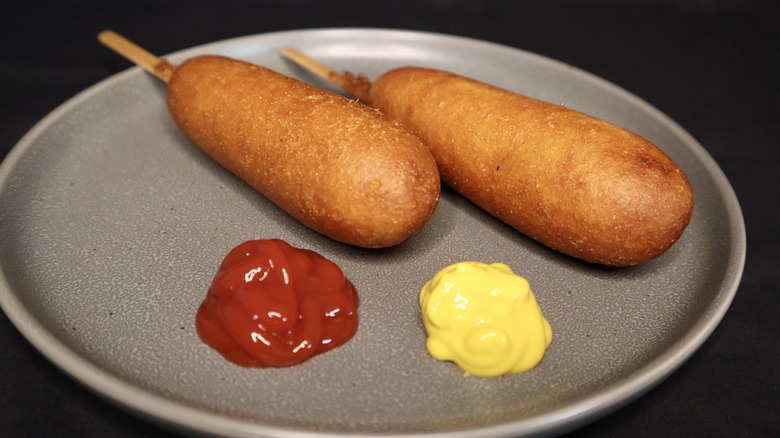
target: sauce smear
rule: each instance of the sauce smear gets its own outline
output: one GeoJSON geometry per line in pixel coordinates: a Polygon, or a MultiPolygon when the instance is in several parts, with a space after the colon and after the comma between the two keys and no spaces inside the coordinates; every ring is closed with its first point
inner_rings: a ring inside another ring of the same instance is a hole
{"type": "Polygon", "coordinates": [[[337,265],[314,251],[295,248],[280,239],[248,241],[239,245],[225,257],[196,316],[196,329],[201,339],[231,362],[247,367],[282,367],[298,364],[313,356],[333,349],[347,342],[356,333],[358,324],[357,312],[358,298],[356,290],[337,265]]]}
{"type": "Polygon", "coordinates": [[[551,326],[543,315],[527,280],[513,273],[507,264],[500,263],[460,262],[444,268],[422,287],[419,298],[424,326],[428,335],[426,347],[430,355],[439,360],[453,362],[468,375],[491,377],[523,372],[535,367],[542,359],[552,340],[551,326]]]}

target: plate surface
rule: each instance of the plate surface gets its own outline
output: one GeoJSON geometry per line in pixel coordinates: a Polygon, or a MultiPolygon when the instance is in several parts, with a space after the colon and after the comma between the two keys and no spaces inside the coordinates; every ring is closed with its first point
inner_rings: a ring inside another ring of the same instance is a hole
{"type": "Polygon", "coordinates": [[[332,242],[300,225],[198,151],[177,129],[166,110],[163,84],[135,67],[116,75],[77,95],[47,116],[17,144],[0,168],[0,304],[18,329],[48,358],[81,383],[122,406],[151,419],[186,430],[233,436],[387,435],[504,436],[567,431],[627,403],[666,377],[702,344],[722,318],[737,289],[746,256],[744,222],[735,194],[716,163],[692,137],[659,111],[624,90],[571,66],[512,48],[453,36],[373,29],[326,29],[274,33],[227,40],[170,55],[174,64],[197,54],[217,53],[248,60],[322,86],[326,85],[279,57],[278,47],[293,45],[335,68],[366,73],[371,79],[396,66],[423,65],[457,72],[518,92],[578,109],[640,133],[671,155],[689,176],[696,196],[694,216],[682,239],[662,257],[634,269],[610,269],[584,264],[536,244],[445,188],[438,211],[422,232],[397,248],[371,252],[332,242]],[[356,336],[342,347],[295,367],[280,369],[246,369],[230,364],[198,340],[193,317],[224,254],[242,241],[260,238],[281,238],[296,246],[313,249],[339,264],[361,293],[360,327],[356,336]],[[554,331],[554,341],[540,365],[530,372],[493,379],[466,377],[454,366],[428,357],[417,302],[418,289],[439,269],[462,260],[506,263],[528,279],[554,331]]]}

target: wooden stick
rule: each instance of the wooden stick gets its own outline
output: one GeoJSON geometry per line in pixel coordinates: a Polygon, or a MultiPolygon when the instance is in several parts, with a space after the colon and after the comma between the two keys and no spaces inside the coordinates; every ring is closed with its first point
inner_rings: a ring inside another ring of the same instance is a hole
{"type": "Polygon", "coordinates": [[[323,79],[330,81],[332,76],[337,75],[333,70],[316,60],[308,56],[296,48],[290,47],[281,47],[280,52],[283,56],[323,79]]]}
{"type": "Polygon", "coordinates": [[[366,76],[361,74],[357,76],[347,71],[339,73],[330,68],[293,47],[282,47],[279,52],[286,58],[319,77],[337,86],[358,99],[362,101],[368,102],[371,83],[366,76]]]}
{"type": "Polygon", "coordinates": [[[116,52],[154,75],[163,81],[167,83],[175,67],[171,63],[164,59],[159,58],[137,45],[118,34],[110,30],[105,30],[98,35],[98,40],[102,43],[116,52]]]}

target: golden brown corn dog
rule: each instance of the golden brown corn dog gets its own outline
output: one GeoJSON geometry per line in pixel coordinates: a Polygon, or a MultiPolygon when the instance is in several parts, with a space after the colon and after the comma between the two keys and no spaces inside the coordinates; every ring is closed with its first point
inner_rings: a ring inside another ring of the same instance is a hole
{"type": "Polygon", "coordinates": [[[399,121],[422,139],[433,153],[443,181],[489,213],[541,243],[571,256],[591,262],[614,266],[630,266],[645,262],[662,254],[678,240],[691,219],[693,210],[693,191],[686,176],[673,160],[646,139],[606,122],[564,107],[517,94],[449,72],[417,67],[403,67],[384,73],[372,83],[363,75],[356,76],[348,72],[338,73],[293,48],[282,48],[283,55],[399,121]]]}
{"type": "Polygon", "coordinates": [[[673,160],[644,138],[603,121],[561,106],[526,97],[451,73],[423,68],[406,67],[387,72],[374,81],[368,96],[369,103],[399,121],[422,139],[434,154],[443,181],[488,212],[521,232],[550,247],[586,261],[615,266],[636,265],[658,256],[678,240],[692,217],[693,193],[686,176],[673,160]]]}
{"type": "Polygon", "coordinates": [[[432,215],[439,201],[440,181],[435,162],[425,145],[397,122],[380,112],[333,93],[328,92],[260,66],[221,56],[203,56],[192,58],[177,66],[157,57],[112,31],[106,30],[97,35],[100,41],[165,82],[170,113],[183,132],[206,154],[307,226],[337,241],[368,248],[388,247],[401,243],[421,229],[432,215]]]}
{"type": "Polygon", "coordinates": [[[436,164],[430,153],[420,140],[386,115],[348,99],[256,65],[220,56],[200,56],[186,61],[175,68],[169,80],[167,97],[170,113],[183,132],[208,155],[307,226],[338,241],[368,248],[385,247],[401,243],[422,228],[437,207],[440,185],[436,164]]]}

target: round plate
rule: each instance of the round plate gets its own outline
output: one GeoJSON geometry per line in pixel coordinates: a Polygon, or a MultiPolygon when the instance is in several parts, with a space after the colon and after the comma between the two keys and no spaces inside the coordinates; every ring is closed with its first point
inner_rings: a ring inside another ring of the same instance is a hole
{"type": "Polygon", "coordinates": [[[217,53],[248,60],[322,86],[327,86],[279,56],[280,46],[295,46],[338,70],[366,73],[372,78],[395,66],[422,65],[453,71],[518,92],[571,107],[618,124],[650,139],[677,161],[691,181],[697,199],[693,219],[681,240],[660,258],[636,268],[612,269],[591,265],[558,254],[513,231],[446,188],[438,210],[423,231],[397,248],[373,251],[338,244],[303,227],[202,154],[177,129],[166,109],[164,84],[136,67],[115,75],[72,98],[35,126],[8,155],[0,170],[0,304],[18,329],[47,357],[80,382],[118,404],[169,426],[228,436],[392,435],[425,434],[499,436],[548,432],[561,433],[607,413],[651,388],[689,357],[718,324],[736,292],[745,260],[745,230],[740,208],[728,181],[706,151],[676,123],[630,93],[573,67],[513,48],[452,36],[390,30],[332,29],[282,32],[234,39],[179,52],[168,58],[175,63],[198,54],[217,53]],[[194,329],[194,315],[223,256],[241,241],[277,237],[316,251],[338,263],[359,290],[361,301],[359,331],[348,344],[295,367],[279,369],[245,369],[227,362],[200,341],[194,329]],[[526,373],[490,379],[464,376],[455,365],[428,357],[416,296],[423,284],[442,267],[461,261],[503,262],[528,279],[555,333],[552,345],[538,367],[526,373]]]}

